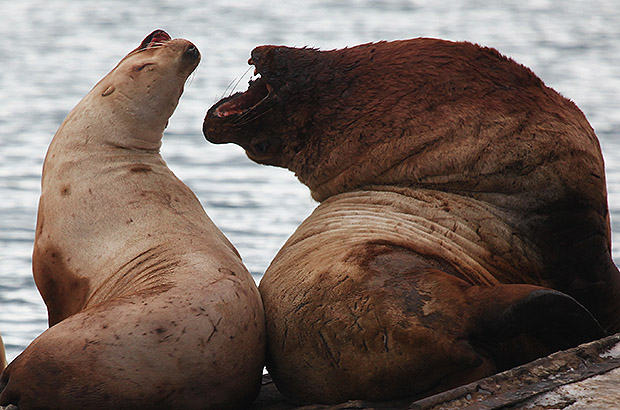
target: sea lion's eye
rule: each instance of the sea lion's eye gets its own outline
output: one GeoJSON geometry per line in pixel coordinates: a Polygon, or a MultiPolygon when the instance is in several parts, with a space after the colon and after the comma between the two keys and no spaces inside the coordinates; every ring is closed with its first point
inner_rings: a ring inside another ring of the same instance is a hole
{"type": "Polygon", "coordinates": [[[133,67],[134,71],[141,71],[146,67],[152,65],[154,65],[154,63],[143,63],[145,64],[138,65],[133,67]]]}
{"type": "Polygon", "coordinates": [[[268,142],[264,141],[265,142],[261,142],[254,145],[254,149],[255,149],[257,153],[262,154],[266,154],[270,147],[270,145],[268,142]]]}

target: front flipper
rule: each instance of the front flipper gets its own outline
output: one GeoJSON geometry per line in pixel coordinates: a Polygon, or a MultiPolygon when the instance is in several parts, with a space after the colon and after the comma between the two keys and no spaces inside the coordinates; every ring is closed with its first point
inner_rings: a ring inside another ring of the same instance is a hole
{"type": "Polygon", "coordinates": [[[561,350],[604,337],[606,333],[588,310],[571,297],[561,292],[550,289],[527,285],[499,285],[490,287],[472,287],[467,292],[469,301],[474,309],[474,314],[469,338],[472,346],[482,354],[489,357],[500,371],[549,354],[561,350]]]}

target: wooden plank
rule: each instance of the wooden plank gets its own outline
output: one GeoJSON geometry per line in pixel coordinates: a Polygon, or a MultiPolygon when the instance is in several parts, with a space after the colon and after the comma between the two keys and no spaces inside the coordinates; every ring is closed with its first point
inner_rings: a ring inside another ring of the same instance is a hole
{"type": "MultiPolygon", "coordinates": [[[[606,399],[610,402],[620,404],[620,333],[612,336],[545,357],[532,362],[463,386],[420,400],[405,400],[377,403],[357,400],[335,405],[323,405],[297,406],[287,402],[277,391],[267,374],[264,378],[261,393],[251,410],[317,410],[370,409],[452,410],[486,410],[522,408],[528,402],[536,407],[535,400],[545,394],[567,386],[572,386],[584,381],[589,381],[578,386],[581,391],[585,388],[595,390],[602,386],[610,385],[616,387],[605,389],[606,394],[613,396],[606,399]]],[[[547,408],[562,409],[562,399],[568,407],[576,401],[566,399],[568,392],[558,396],[556,406],[547,408]]],[[[549,394],[545,399],[549,402],[554,400],[549,394]]],[[[545,406],[554,404],[548,402],[545,406]]]]}
{"type": "MultiPolygon", "coordinates": [[[[269,375],[263,376],[263,387],[258,398],[250,410],[344,410],[348,409],[385,410],[409,409],[414,410],[510,410],[527,408],[532,410],[573,408],[604,409],[620,408],[620,333],[615,335],[542,358],[532,362],[463,386],[419,400],[406,399],[380,403],[356,400],[334,405],[316,405],[298,406],[287,401],[277,390],[269,375]]],[[[0,407],[0,410],[17,410],[16,406],[0,407]]]]}

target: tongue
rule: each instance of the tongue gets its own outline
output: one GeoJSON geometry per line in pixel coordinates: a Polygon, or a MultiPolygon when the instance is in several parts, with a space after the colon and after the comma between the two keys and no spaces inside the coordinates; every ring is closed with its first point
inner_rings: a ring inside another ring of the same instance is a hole
{"type": "Polygon", "coordinates": [[[164,30],[159,29],[154,31],[145,38],[140,45],[139,49],[144,49],[149,48],[155,45],[162,44],[172,39],[164,30]]]}

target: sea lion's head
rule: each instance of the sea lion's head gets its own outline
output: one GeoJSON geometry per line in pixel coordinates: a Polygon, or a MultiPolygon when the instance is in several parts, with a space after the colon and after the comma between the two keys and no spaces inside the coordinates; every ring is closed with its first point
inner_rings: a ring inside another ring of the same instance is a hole
{"type": "MultiPolygon", "coordinates": [[[[113,70],[96,85],[85,100],[85,103],[97,108],[99,117],[106,122],[106,126],[117,131],[128,130],[131,136],[144,139],[145,147],[151,143],[158,144],[169,119],[177,105],[187,79],[197,66],[200,60],[200,54],[195,45],[184,39],[172,39],[164,30],[155,30],[142,41],[140,45],[121,60],[113,70]]],[[[115,141],[120,145],[124,145],[124,141],[115,141]]]]}
{"type": "Polygon", "coordinates": [[[557,200],[561,190],[569,184],[599,193],[604,179],[601,155],[596,137],[581,111],[571,102],[549,88],[527,68],[491,49],[469,43],[419,38],[413,40],[373,43],[332,51],[280,46],[260,46],[252,51],[249,63],[254,65],[259,78],[251,82],[248,90],[221,100],[208,110],[203,127],[207,140],[214,143],[235,143],[243,147],[250,158],[256,162],[289,168],[310,188],[315,199],[322,200],[332,195],[370,185],[395,185],[473,193],[491,193],[500,199],[518,193],[525,202],[540,195],[547,195],[546,202],[557,200]]]}

